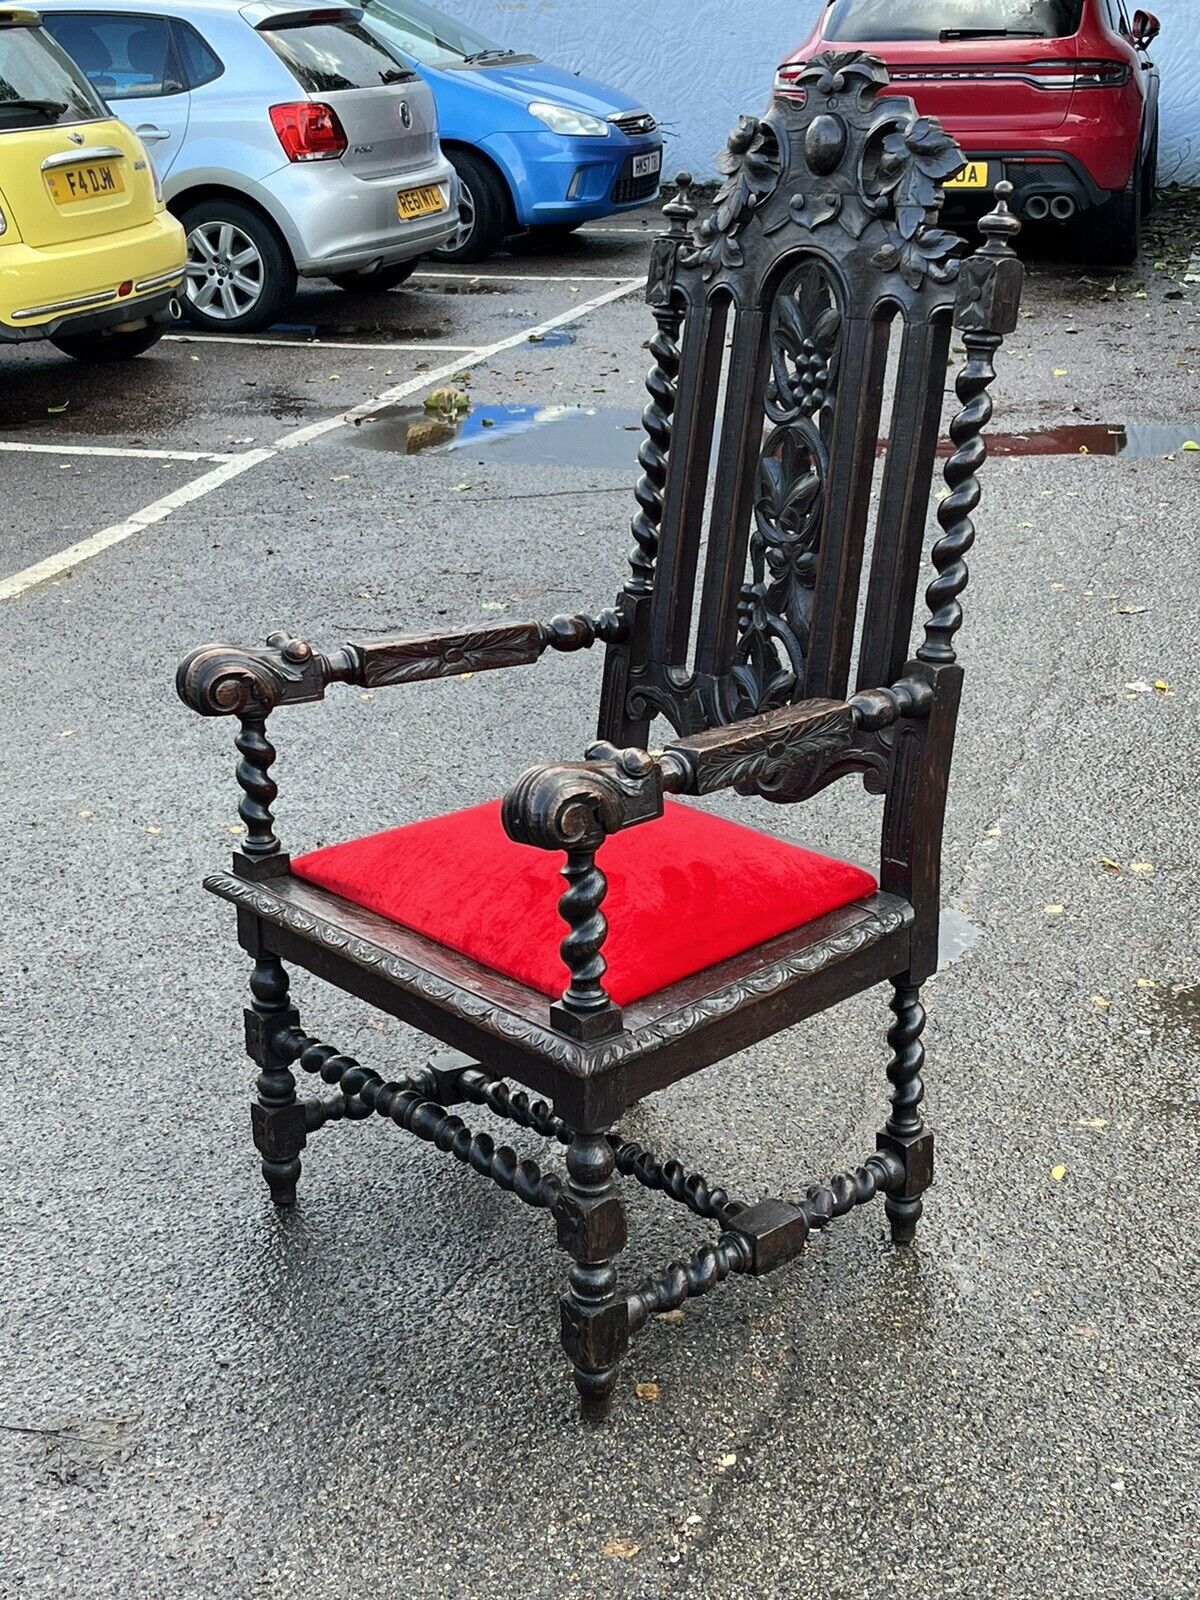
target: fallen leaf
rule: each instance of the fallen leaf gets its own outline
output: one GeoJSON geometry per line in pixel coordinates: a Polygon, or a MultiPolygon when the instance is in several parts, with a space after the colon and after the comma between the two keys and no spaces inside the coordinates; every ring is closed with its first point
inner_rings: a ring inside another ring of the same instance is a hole
{"type": "Polygon", "coordinates": [[[1162,679],[1154,680],[1153,689],[1159,693],[1165,695],[1172,692],[1168,683],[1162,679]]]}
{"type": "Polygon", "coordinates": [[[459,680],[460,681],[465,682],[474,678],[475,674],[474,672],[465,672],[457,675],[459,680]]]}
{"type": "Polygon", "coordinates": [[[94,811],[86,809],[80,811],[78,815],[80,819],[92,819],[95,815],[94,811]]]}
{"type": "Polygon", "coordinates": [[[1144,989],[1152,989],[1158,987],[1156,980],[1143,977],[1136,978],[1136,987],[1144,989]]]}
{"type": "Polygon", "coordinates": [[[1118,874],[1122,872],[1123,868],[1121,863],[1107,856],[1101,856],[1100,861],[1101,866],[1111,872],[1118,874]]]}
{"type": "Polygon", "coordinates": [[[1052,904],[1044,906],[1044,915],[1051,917],[1056,917],[1062,915],[1065,909],[1063,905],[1059,904],[1052,904]]]}
{"type": "Polygon", "coordinates": [[[500,612],[507,610],[507,602],[486,601],[481,603],[481,609],[485,611],[500,612]]]}
{"type": "Polygon", "coordinates": [[[640,1545],[633,1541],[619,1538],[606,1541],[602,1548],[602,1553],[605,1557],[625,1559],[631,1559],[639,1553],[640,1545]]]}
{"type": "Polygon", "coordinates": [[[1126,692],[1132,694],[1143,694],[1152,692],[1153,686],[1143,680],[1139,680],[1125,684],[1126,692]]]}
{"type": "Polygon", "coordinates": [[[660,1323],[674,1326],[682,1323],[685,1319],[686,1313],[683,1307],[655,1315],[655,1320],[660,1323]]]}
{"type": "Polygon", "coordinates": [[[1084,1118],[1078,1119],[1077,1125],[1083,1128],[1094,1130],[1100,1130],[1109,1126],[1109,1119],[1103,1118],[1096,1117],[1092,1118],[1084,1118]]]}
{"type": "Polygon", "coordinates": [[[641,1382],[635,1385],[635,1394],[637,1399],[648,1402],[657,1401],[660,1397],[660,1388],[656,1382],[641,1382]]]}
{"type": "Polygon", "coordinates": [[[1090,998],[1094,1007],[1099,1010],[1106,1010],[1110,1008],[1112,1003],[1111,999],[1099,994],[1093,994],[1090,998]]]}
{"type": "Polygon", "coordinates": [[[1060,1164],[1053,1167],[1050,1174],[1051,1178],[1057,1183],[1061,1183],[1064,1179],[1068,1168],[1064,1165],[1060,1164]]]}
{"type": "Polygon", "coordinates": [[[1067,369],[1054,369],[1053,375],[1056,377],[1062,377],[1068,375],[1067,369]]]}
{"type": "Polygon", "coordinates": [[[60,404],[47,406],[46,410],[48,415],[59,415],[65,413],[69,408],[69,401],[60,404]]]}
{"type": "Polygon", "coordinates": [[[153,835],[158,835],[162,833],[162,829],[161,826],[153,825],[148,825],[146,829],[147,833],[153,835]]]}
{"type": "Polygon", "coordinates": [[[729,1452],[721,1455],[718,1459],[718,1467],[722,1472],[727,1471],[737,1464],[738,1457],[735,1453],[729,1452]]]}
{"type": "Polygon", "coordinates": [[[1130,872],[1138,876],[1147,876],[1152,875],[1155,869],[1152,863],[1144,861],[1134,861],[1129,864],[1129,868],[1130,872]]]}
{"type": "Polygon", "coordinates": [[[449,492],[454,493],[461,493],[469,490],[472,485],[468,482],[464,482],[451,487],[449,492]]]}
{"type": "Polygon", "coordinates": [[[1183,443],[1181,447],[1183,451],[1190,452],[1200,451],[1200,443],[1192,440],[1188,440],[1183,443]]]}
{"type": "Polygon", "coordinates": [[[1002,836],[1002,829],[1000,825],[995,825],[985,830],[985,837],[992,838],[998,838],[1002,836]]]}

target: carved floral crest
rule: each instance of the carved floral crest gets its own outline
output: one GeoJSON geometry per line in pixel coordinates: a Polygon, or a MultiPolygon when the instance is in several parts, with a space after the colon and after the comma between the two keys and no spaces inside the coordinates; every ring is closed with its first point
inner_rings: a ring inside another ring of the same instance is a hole
{"type": "Polygon", "coordinates": [[[709,216],[698,227],[694,246],[679,253],[682,267],[699,267],[705,280],[744,265],[743,237],[749,225],[767,206],[784,180],[796,186],[782,213],[763,225],[768,236],[792,225],[814,232],[833,222],[857,240],[875,223],[881,234],[872,261],[883,272],[898,271],[911,288],[919,289],[927,274],[939,282],[951,282],[959,268],[952,256],[958,237],[935,226],[943,195],[940,185],[962,165],[961,150],[936,119],[918,116],[909,101],[879,96],[889,82],[885,64],[863,52],[819,54],[793,82],[812,114],[799,126],[799,151],[790,151],[798,118],[777,104],[766,118],[742,117],[717,163],[725,178],[709,216]]]}

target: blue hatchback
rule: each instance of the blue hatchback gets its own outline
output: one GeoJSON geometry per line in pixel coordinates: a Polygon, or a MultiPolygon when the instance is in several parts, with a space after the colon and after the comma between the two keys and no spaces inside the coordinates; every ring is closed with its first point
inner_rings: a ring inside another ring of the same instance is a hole
{"type": "Polygon", "coordinates": [[[627,95],[522,53],[497,45],[417,0],[365,0],[363,24],[395,54],[412,64],[430,84],[436,101],[442,146],[462,180],[459,231],[437,254],[453,260],[478,261],[492,253],[508,235],[526,230],[545,236],[568,233],[587,221],[644,204],[657,193],[661,179],[662,141],[655,118],[627,95]]]}

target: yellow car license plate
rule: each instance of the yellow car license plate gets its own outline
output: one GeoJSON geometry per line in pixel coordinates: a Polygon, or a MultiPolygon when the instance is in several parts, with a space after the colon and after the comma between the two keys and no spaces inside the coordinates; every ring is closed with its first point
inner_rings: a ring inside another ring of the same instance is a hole
{"type": "Polygon", "coordinates": [[[82,165],[61,167],[44,175],[52,199],[56,205],[66,205],[80,201],[124,193],[124,183],[122,175],[116,166],[108,161],[82,165]]]}
{"type": "Polygon", "coordinates": [[[944,189],[985,189],[989,187],[990,179],[990,168],[987,162],[969,161],[957,173],[944,181],[944,189]]]}
{"type": "Polygon", "coordinates": [[[397,193],[397,205],[398,215],[403,219],[410,219],[439,213],[445,209],[445,203],[440,188],[434,184],[401,191],[397,193]]]}

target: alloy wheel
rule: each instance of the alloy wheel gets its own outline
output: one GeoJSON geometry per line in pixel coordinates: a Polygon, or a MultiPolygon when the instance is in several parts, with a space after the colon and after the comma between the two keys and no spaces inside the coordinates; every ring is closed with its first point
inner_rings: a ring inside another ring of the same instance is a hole
{"type": "Polygon", "coordinates": [[[253,239],[234,223],[215,219],[200,223],[189,232],[185,284],[185,294],[191,305],[208,318],[217,321],[233,321],[250,313],[263,296],[266,279],[265,263],[253,239]]]}
{"type": "Polygon", "coordinates": [[[437,248],[434,254],[440,255],[449,253],[466,245],[475,230],[476,222],[476,210],[474,198],[471,190],[465,181],[460,181],[459,222],[453,235],[437,248]]]}

